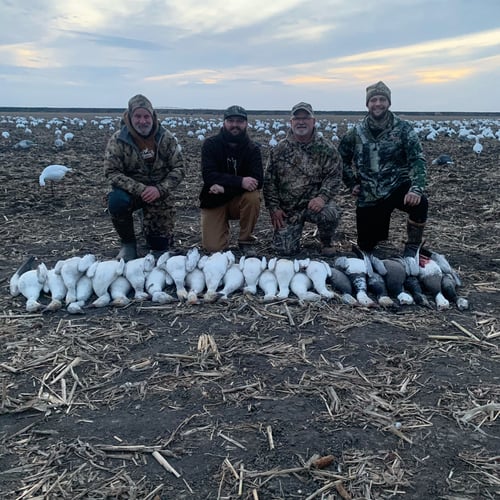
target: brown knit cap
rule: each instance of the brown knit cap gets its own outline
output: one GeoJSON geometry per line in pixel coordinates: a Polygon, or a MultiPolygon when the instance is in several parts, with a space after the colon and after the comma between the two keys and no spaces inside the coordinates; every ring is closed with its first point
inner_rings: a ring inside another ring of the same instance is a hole
{"type": "Polygon", "coordinates": [[[153,117],[154,113],[154,110],[151,102],[143,94],[138,94],[132,97],[131,97],[128,103],[128,110],[130,117],[137,108],[141,108],[146,109],[153,117]]]}
{"type": "Polygon", "coordinates": [[[388,100],[391,105],[391,90],[381,81],[371,85],[366,88],[366,105],[373,96],[380,95],[385,96],[388,100]]]}

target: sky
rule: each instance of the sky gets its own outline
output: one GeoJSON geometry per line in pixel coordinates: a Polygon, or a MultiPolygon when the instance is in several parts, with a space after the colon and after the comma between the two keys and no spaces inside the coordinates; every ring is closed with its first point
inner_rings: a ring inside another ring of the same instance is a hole
{"type": "Polygon", "coordinates": [[[382,79],[392,90],[392,110],[397,111],[500,112],[500,0],[105,0],[0,0],[0,106],[125,108],[130,97],[138,93],[145,94],[157,108],[222,109],[236,103],[250,110],[287,110],[300,101],[310,102],[316,111],[365,111],[365,88],[382,79]]]}

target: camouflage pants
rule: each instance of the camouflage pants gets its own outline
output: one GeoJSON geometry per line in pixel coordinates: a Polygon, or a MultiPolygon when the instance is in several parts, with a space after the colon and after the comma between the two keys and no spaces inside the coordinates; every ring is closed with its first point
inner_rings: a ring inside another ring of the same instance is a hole
{"type": "MultiPolygon", "coordinates": [[[[143,232],[146,239],[152,248],[159,246],[163,246],[166,239],[170,245],[172,238],[175,221],[175,209],[170,199],[162,197],[149,204],[143,202],[141,198],[133,196],[121,189],[115,188],[108,195],[108,208],[113,220],[121,222],[125,228],[127,225],[131,230],[133,235],[133,219],[132,214],[137,210],[142,209],[143,214],[142,223],[143,232]]],[[[121,240],[126,240],[131,237],[125,238],[120,234],[121,240]]]]}
{"type": "Polygon", "coordinates": [[[304,223],[309,222],[316,224],[318,228],[319,238],[322,244],[326,246],[330,246],[340,219],[340,210],[334,202],[328,202],[320,212],[314,212],[308,209],[298,212],[292,214],[288,213],[285,227],[281,229],[275,230],[273,243],[276,252],[281,255],[293,255],[299,253],[300,249],[300,244],[304,223]]]}

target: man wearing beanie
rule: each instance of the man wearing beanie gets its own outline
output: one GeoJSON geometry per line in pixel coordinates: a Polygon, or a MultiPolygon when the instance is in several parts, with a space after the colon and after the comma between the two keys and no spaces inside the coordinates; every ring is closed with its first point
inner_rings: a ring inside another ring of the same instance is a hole
{"type": "Polygon", "coordinates": [[[321,245],[321,253],[326,256],[332,256],[335,252],[333,242],[340,217],[340,211],[334,199],[341,187],[341,159],[334,145],[317,131],[313,109],[309,103],[301,102],[291,107],[290,128],[287,134],[270,153],[265,174],[264,189],[264,197],[274,230],[274,249],[280,255],[294,255],[299,253],[303,229],[306,222],[316,224],[321,245]]]}
{"type": "Polygon", "coordinates": [[[395,208],[408,213],[407,226],[407,238],[404,250],[404,257],[413,257],[422,239],[428,211],[428,201],[424,193],[426,181],[426,162],[419,139],[411,124],[392,113],[389,109],[391,105],[391,92],[388,86],[380,81],[367,87],[366,92],[366,103],[368,113],[363,120],[350,129],[340,143],[339,149],[343,162],[343,180],[357,201],[356,213],[357,233],[357,242],[360,249],[369,253],[373,251],[377,243],[388,238],[391,215],[395,208]]]}
{"type": "Polygon", "coordinates": [[[208,138],[203,143],[201,155],[201,163],[203,186],[199,196],[201,211],[202,241],[203,248],[210,253],[227,249],[230,241],[230,231],[229,220],[239,220],[239,230],[238,245],[243,254],[249,256],[255,254],[254,244],[256,240],[252,233],[257,222],[260,210],[260,192],[263,180],[263,171],[260,147],[250,139],[247,130],[247,112],[241,106],[233,105],[225,110],[223,124],[218,134],[208,138]]]}
{"type": "Polygon", "coordinates": [[[111,191],[108,195],[108,207],[112,222],[121,240],[121,249],[117,256],[127,261],[137,258],[137,249],[133,218],[133,212],[139,209],[143,209],[143,231],[149,248],[156,256],[166,251],[173,240],[174,219],[175,215],[173,193],[184,177],[184,162],[180,147],[175,137],[161,125],[150,101],[145,96],[139,94],[130,98],[127,109],[123,115],[121,127],[110,139],[106,147],[104,163],[105,175],[111,185],[111,191]]]}

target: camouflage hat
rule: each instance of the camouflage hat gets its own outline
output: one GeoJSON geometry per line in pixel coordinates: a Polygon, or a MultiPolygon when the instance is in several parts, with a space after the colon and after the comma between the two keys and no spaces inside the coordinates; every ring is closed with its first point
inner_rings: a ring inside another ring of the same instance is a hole
{"type": "Polygon", "coordinates": [[[296,114],[299,111],[304,111],[308,113],[312,118],[314,115],[312,107],[309,103],[301,102],[295,105],[294,105],[291,111],[292,116],[296,114]]]}
{"type": "Polygon", "coordinates": [[[380,95],[385,96],[391,105],[391,90],[381,81],[371,85],[366,88],[366,105],[373,96],[380,95]]]}
{"type": "Polygon", "coordinates": [[[143,94],[138,94],[132,97],[131,97],[128,103],[128,111],[131,116],[135,110],[139,108],[146,109],[153,117],[154,113],[152,104],[143,94]]]}
{"type": "Polygon", "coordinates": [[[237,105],[233,105],[229,107],[224,111],[224,119],[226,119],[230,117],[239,117],[243,118],[247,121],[247,114],[246,110],[242,107],[237,105]]]}

